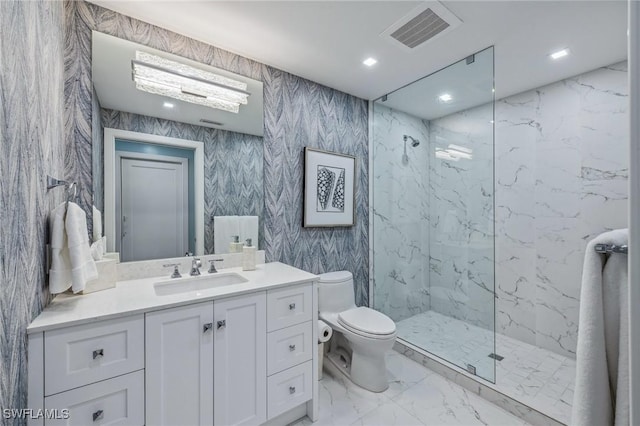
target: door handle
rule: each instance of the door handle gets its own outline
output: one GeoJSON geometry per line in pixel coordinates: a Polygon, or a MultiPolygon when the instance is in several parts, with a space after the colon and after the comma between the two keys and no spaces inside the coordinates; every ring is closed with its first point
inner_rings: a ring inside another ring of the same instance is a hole
{"type": "Polygon", "coordinates": [[[98,410],[92,414],[93,422],[97,422],[95,421],[100,420],[104,417],[103,414],[104,414],[103,410],[98,410]]]}
{"type": "Polygon", "coordinates": [[[203,333],[205,333],[211,330],[213,326],[213,323],[207,323],[203,325],[203,333]]]}
{"type": "Polygon", "coordinates": [[[217,321],[217,329],[220,329],[226,327],[226,320],[219,320],[221,321],[217,321]]]}
{"type": "Polygon", "coordinates": [[[97,359],[99,357],[103,357],[104,355],[104,351],[103,349],[93,350],[93,359],[97,359]]]}

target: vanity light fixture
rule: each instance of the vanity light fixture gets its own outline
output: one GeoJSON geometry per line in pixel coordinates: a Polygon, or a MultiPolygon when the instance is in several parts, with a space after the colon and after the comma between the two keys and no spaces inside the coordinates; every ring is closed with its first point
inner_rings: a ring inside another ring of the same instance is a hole
{"type": "Polygon", "coordinates": [[[136,51],[136,59],[132,60],[133,79],[137,89],[150,93],[168,97],[187,102],[235,113],[238,113],[240,104],[247,104],[250,93],[246,91],[247,84],[210,72],[141,51],[136,51]]]}
{"type": "Polygon", "coordinates": [[[369,57],[363,61],[363,64],[369,67],[373,66],[374,65],[378,62],[375,58],[371,57],[369,57]]]}
{"type": "Polygon", "coordinates": [[[551,58],[555,60],[559,59],[566,56],[570,53],[570,50],[567,48],[560,50],[551,54],[550,55],[551,58]]]}
{"type": "Polygon", "coordinates": [[[453,101],[451,100],[453,99],[451,95],[447,93],[443,93],[437,98],[441,101],[439,102],[446,103],[453,101]]]}

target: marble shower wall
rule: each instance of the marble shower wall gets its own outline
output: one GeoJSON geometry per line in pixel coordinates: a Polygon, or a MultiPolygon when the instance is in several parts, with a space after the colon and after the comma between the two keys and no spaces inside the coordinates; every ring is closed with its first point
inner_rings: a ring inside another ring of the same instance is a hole
{"type": "Polygon", "coordinates": [[[429,280],[432,310],[490,330],[494,330],[494,218],[493,207],[494,201],[493,180],[493,104],[482,106],[429,121],[429,186],[426,196],[430,198],[429,222],[431,226],[429,245],[429,280]],[[453,159],[439,157],[436,153],[452,148],[469,154],[467,158],[457,156],[453,159]]]}
{"type": "Polygon", "coordinates": [[[104,127],[203,142],[204,148],[204,173],[205,190],[204,199],[205,233],[204,237],[205,253],[213,253],[214,249],[213,222],[210,218],[214,215],[250,215],[259,217],[259,237],[258,246],[261,250],[264,246],[264,221],[263,162],[263,142],[262,137],[193,125],[157,118],[107,109],[101,109],[102,123],[104,127]]]}
{"type": "Polygon", "coordinates": [[[375,231],[373,235],[374,263],[374,307],[390,316],[395,322],[429,310],[431,305],[429,283],[429,152],[429,126],[427,122],[411,115],[374,103],[372,144],[374,160],[372,201],[373,205],[372,218],[375,231]],[[402,137],[407,134],[421,141],[420,146],[412,147],[410,141],[405,144],[402,137]]]}
{"type": "Polygon", "coordinates": [[[99,31],[240,74],[263,82],[265,123],[264,144],[264,235],[267,261],[281,261],[314,273],[345,269],[354,272],[356,303],[368,304],[368,114],[366,101],[320,85],[285,72],[83,1],[65,0],[66,25],[65,74],[68,88],[65,92],[67,130],[69,134],[69,146],[74,154],[69,167],[84,184],[91,186],[91,30],[99,31]],[[306,146],[344,153],[356,156],[356,225],[348,228],[302,228],[303,190],[303,148],[306,146]]]}
{"type": "Polygon", "coordinates": [[[62,3],[46,1],[22,1],[6,0],[0,2],[0,26],[2,33],[0,40],[0,99],[0,223],[2,227],[0,234],[0,408],[27,408],[27,350],[26,327],[51,299],[46,282],[46,261],[45,248],[48,232],[47,225],[48,213],[66,198],[64,188],[46,189],[46,174],[62,179],[67,178],[64,167],[63,120],[63,39],[64,12],[62,3]]]}
{"type": "Polygon", "coordinates": [[[507,335],[566,356],[575,357],[582,265],[586,243],[601,232],[627,226],[628,134],[628,106],[627,63],[623,62],[596,70],[537,89],[503,99],[496,102],[496,249],[497,331],[507,335]]]}

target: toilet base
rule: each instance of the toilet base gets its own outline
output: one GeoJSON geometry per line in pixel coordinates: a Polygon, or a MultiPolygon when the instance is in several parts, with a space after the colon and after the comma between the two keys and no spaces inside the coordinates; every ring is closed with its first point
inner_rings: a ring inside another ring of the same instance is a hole
{"type": "MultiPolygon", "coordinates": [[[[388,387],[388,380],[385,357],[387,351],[373,355],[369,352],[365,351],[353,351],[353,342],[349,342],[340,332],[335,333],[331,343],[331,348],[328,354],[327,358],[332,365],[354,383],[359,386],[369,391],[378,393],[385,391],[388,387]]],[[[389,342],[392,346],[393,341],[389,342]]]]}

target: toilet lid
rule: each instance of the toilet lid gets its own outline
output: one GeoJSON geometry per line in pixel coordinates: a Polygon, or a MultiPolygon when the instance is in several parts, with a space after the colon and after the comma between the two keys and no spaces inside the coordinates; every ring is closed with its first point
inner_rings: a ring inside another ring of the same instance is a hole
{"type": "Polygon", "coordinates": [[[365,307],[357,307],[340,313],[337,320],[345,326],[357,331],[375,335],[386,335],[393,334],[396,330],[395,323],[387,316],[375,310],[365,307]]]}

